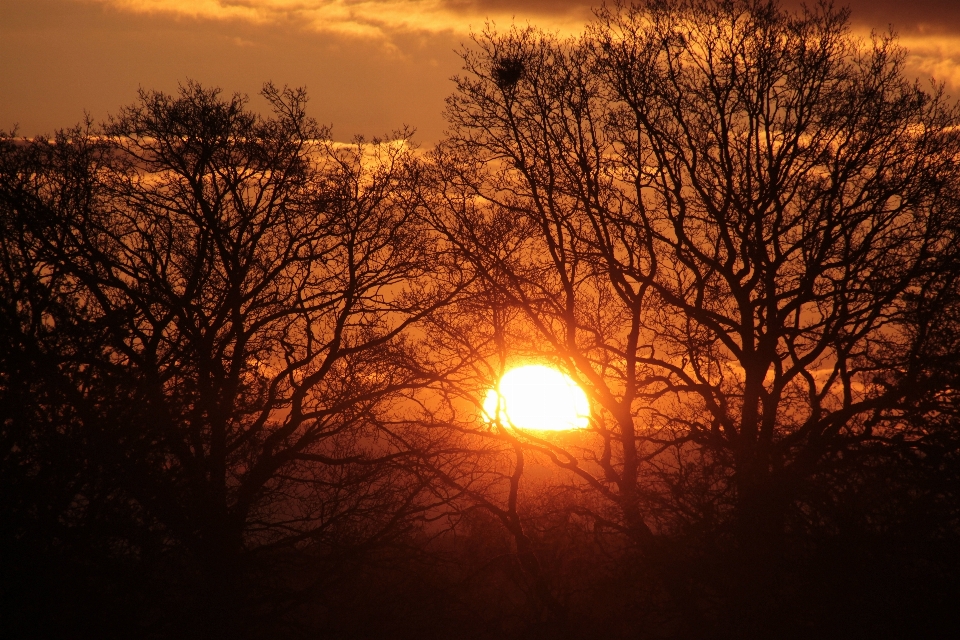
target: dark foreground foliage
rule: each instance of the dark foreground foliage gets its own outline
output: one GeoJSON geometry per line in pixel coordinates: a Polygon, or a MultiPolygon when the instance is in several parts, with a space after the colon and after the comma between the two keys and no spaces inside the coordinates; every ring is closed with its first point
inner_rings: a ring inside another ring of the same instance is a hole
{"type": "Polygon", "coordinates": [[[306,115],[303,91],[264,86],[271,114],[253,114],[243,98],[188,82],[176,96],[147,91],[103,125],[86,124],[46,140],[0,136],[0,625],[9,638],[934,638],[960,621],[960,111],[939,89],[908,82],[895,37],[853,38],[846,13],[825,5],[791,14],[770,3],[747,0],[674,0],[602,9],[581,37],[563,40],[532,28],[477,34],[448,106],[449,138],[427,153],[412,146],[407,132],[344,146],[306,115]],[[569,373],[591,398],[591,425],[579,434],[537,434],[478,417],[483,395],[507,367],[545,361],[569,373]]]}

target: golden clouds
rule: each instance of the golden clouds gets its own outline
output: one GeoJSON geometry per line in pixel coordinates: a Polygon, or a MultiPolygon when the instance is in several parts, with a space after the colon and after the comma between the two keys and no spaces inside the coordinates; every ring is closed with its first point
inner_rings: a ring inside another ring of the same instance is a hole
{"type": "Polygon", "coordinates": [[[163,14],[205,19],[241,20],[256,23],[294,23],[312,30],[366,37],[382,37],[394,32],[464,32],[481,27],[487,19],[505,24],[512,21],[529,19],[540,27],[552,30],[573,31],[583,26],[582,16],[563,13],[558,14],[541,5],[525,12],[509,5],[460,2],[447,0],[91,0],[130,12],[163,14]]]}
{"type": "Polygon", "coordinates": [[[932,78],[938,82],[944,82],[951,93],[955,95],[960,88],[960,35],[943,33],[945,34],[921,34],[901,36],[899,41],[909,52],[907,60],[911,74],[920,76],[921,80],[932,78]]]}
{"type": "MultiPolygon", "coordinates": [[[[163,15],[205,20],[235,20],[253,24],[281,24],[318,32],[384,40],[401,33],[430,35],[441,33],[464,34],[472,29],[479,30],[488,19],[502,25],[530,22],[546,30],[570,34],[578,33],[590,16],[588,10],[591,0],[78,0],[110,6],[128,13],[163,15]]],[[[950,31],[948,25],[935,32],[912,28],[899,40],[909,51],[907,74],[945,82],[952,93],[956,94],[960,88],[960,33],[950,31]]],[[[852,2],[854,19],[868,17],[857,30],[866,36],[871,27],[884,29],[884,21],[876,16],[879,9],[862,0],[852,2]]],[[[936,8],[931,6],[926,13],[919,11],[906,23],[898,25],[910,27],[915,22],[935,22],[936,8]]],[[[905,19],[901,13],[893,12],[890,17],[905,19]]],[[[882,2],[884,15],[892,10],[882,2]]],[[[787,0],[785,4],[791,8],[798,3],[787,0]]]]}

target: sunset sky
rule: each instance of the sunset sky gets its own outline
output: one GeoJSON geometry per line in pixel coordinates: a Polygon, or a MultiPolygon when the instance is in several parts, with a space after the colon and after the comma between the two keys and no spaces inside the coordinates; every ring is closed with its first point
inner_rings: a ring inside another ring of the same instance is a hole
{"type": "MultiPolygon", "coordinates": [[[[263,81],[307,87],[312,98],[310,112],[323,123],[333,125],[335,138],[347,140],[355,134],[379,135],[406,124],[417,128],[416,140],[429,145],[441,136],[443,99],[453,88],[449,78],[460,70],[455,50],[488,18],[505,27],[513,20],[571,34],[590,17],[591,2],[569,0],[0,0],[0,131],[18,125],[20,134],[32,136],[76,123],[86,110],[96,121],[135,99],[138,87],[171,91],[186,78],[251,95],[254,107],[260,105],[255,95],[263,81]]],[[[855,28],[864,33],[893,25],[910,53],[910,74],[945,81],[952,96],[960,95],[960,4],[955,0],[850,0],[855,28]]]]}

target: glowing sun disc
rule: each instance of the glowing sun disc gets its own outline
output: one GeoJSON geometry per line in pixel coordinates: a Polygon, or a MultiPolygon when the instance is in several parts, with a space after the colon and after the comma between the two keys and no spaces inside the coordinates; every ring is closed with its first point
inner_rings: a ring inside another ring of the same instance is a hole
{"type": "Polygon", "coordinates": [[[489,389],[483,404],[483,418],[490,423],[498,413],[502,422],[524,430],[558,431],[585,428],[589,421],[589,403],[584,392],[570,377],[555,369],[544,365],[526,365],[509,370],[503,375],[496,389],[489,389]]]}

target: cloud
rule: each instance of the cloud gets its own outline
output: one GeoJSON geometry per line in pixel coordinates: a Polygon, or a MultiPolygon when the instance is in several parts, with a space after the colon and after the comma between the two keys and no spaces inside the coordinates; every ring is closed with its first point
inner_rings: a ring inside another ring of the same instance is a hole
{"type": "Polygon", "coordinates": [[[366,37],[382,37],[395,32],[465,32],[479,28],[489,19],[502,24],[527,19],[548,30],[571,31],[579,29],[589,15],[588,6],[579,0],[560,0],[554,3],[543,0],[521,3],[504,0],[87,0],[126,11],[144,14],[162,14],[201,19],[238,20],[254,23],[290,23],[321,32],[329,32],[366,37]]]}
{"type": "MultiPolygon", "coordinates": [[[[123,10],[141,13],[154,13],[211,19],[245,20],[256,23],[293,21],[318,31],[380,36],[392,31],[410,31],[431,32],[443,31],[464,32],[472,24],[479,27],[487,17],[499,22],[530,19],[543,28],[564,30],[577,27],[590,17],[590,7],[602,4],[600,0],[234,0],[79,0],[109,5],[123,10]]],[[[855,23],[884,29],[891,24],[902,33],[915,32],[960,32],[960,4],[953,0],[912,0],[908,3],[898,0],[848,0],[855,23]]],[[[787,9],[796,9],[802,4],[802,0],[781,0],[787,9]]]]}
{"type": "MultiPolygon", "coordinates": [[[[398,34],[461,34],[480,29],[488,19],[501,25],[528,21],[546,30],[570,34],[578,32],[590,17],[590,6],[599,3],[588,0],[80,0],[110,6],[125,12],[153,14],[210,20],[241,21],[252,24],[283,24],[313,31],[388,41],[398,34]]],[[[908,71],[923,78],[933,77],[952,88],[960,88],[960,35],[960,4],[952,0],[913,0],[907,9],[899,0],[851,0],[852,18],[858,32],[872,27],[882,31],[892,24],[901,34],[901,43],[909,50],[908,71]]],[[[801,0],[783,0],[787,9],[798,7],[801,0]]]]}
{"type": "Polygon", "coordinates": [[[918,35],[902,36],[899,43],[909,51],[907,59],[908,71],[924,80],[931,78],[938,82],[944,82],[951,91],[955,92],[960,86],[960,35],[944,34],[946,35],[918,35]]]}
{"type": "Polygon", "coordinates": [[[953,0],[911,0],[907,3],[903,0],[853,0],[848,3],[837,4],[850,4],[852,12],[852,20],[858,23],[871,25],[879,29],[884,29],[891,24],[900,34],[913,33],[935,33],[960,32],[960,4],[953,0]]]}

